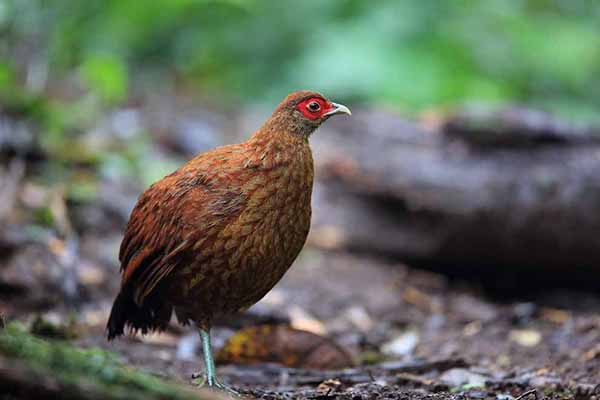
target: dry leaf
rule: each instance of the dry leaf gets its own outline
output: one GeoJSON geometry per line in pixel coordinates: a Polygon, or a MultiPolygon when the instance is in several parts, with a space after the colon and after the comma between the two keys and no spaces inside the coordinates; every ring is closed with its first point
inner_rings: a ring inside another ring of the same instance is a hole
{"type": "Polygon", "coordinates": [[[353,365],[352,358],[339,346],[329,339],[309,332],[296,329],[286,325],[262,325],[243,329],[227,340],[224,346],[217,354],[217,361],[221,363],[251,364],[266,363],[276,363],[295,368],[334,369],[346,368],[353,365]]]}
{"type": "Polygon", "coordinates": [[[302,308],[298,306],[292,306],[288,312],[292,327],[299,330],[311,332],[317,335],[323,335],[327,333],[325,325],[322,322],[315,318],[302,308]]]}
{"type": "Polygon", "coordinates": [[[552,308],[542,308],[540,314],[541,314],[541,318],[547,321],[558,324],[562,324],[568,321],[571,317],[570,313],[566,311],[558,309],[552,308]]]}
{"type": "Polygon", "coordinates": [[[521,330],[512,330],[509,335],[509,339],[524,347],[531,347],[535,346],[539,344],[542,338],[541,333],[535,330],[527,329],[521,330]]]}

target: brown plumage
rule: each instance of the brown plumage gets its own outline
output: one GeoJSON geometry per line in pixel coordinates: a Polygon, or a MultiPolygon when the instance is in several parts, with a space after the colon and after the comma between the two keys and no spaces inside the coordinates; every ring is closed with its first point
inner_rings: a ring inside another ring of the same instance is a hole
{"type": "Polygon", "coordinates": [[[302,249],[310,226],[313,177],[313,160],[308,140],[311,133],[325,120],[337,113],[350,113],[346,107],[330,102],[317,92],[302,91],[291,94],[280,104],[270,118],[246,142],[220,147],[197,156],[176,171],[154,184],[141,195],[131,215],[120,249],[122,286],[113,306],[107,328],[109,340],[123,333],[126,326],[144,333],[165,328],[173,311],[181,323],[192,323],[207,333],[215,316],[245,309],[257,302],[279,281],[302,249]]]}

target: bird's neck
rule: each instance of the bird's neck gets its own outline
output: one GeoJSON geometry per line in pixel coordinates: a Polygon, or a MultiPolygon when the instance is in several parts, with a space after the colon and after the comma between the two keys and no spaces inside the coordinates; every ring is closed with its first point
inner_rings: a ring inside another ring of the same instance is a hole
{"type": "Polygon", "coordinates": [[[279,112],[276,110],[255,133],[253,137],[261,136],[266,137],[276,137],[282,135],[289,135],[293,138],[307,140],[311,135],[319,126],[319,122],[309,120],[305,118],[295,118],[287,113],[279,112]]]}
{"type": "Polygon", "coordinates": [[[313,163],[312,154],[307,136],[299,135],[295,133],[283,130],[267,129],[263,125],[250,139],[247,144],[252,150],[252,154],[257,155],[256,161],[262,166],[266,168],[271,168],[284,165],[297,168],[302,164],[311,169],[313,163]]]}

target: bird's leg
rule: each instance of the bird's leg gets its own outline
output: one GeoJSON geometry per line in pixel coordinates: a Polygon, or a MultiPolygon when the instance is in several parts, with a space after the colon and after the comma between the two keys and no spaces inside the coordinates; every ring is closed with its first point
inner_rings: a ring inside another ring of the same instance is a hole
{"type": "Polygon", "coordinates": [[[210,333],[209,331],[203,330],[201,328],[200,333],[202,344],[202,348],[203,352],[205,369],[206,383],[209,386],[213,386],[216,381],[216,371],[213,354],[212,353],[212,347],[210,333]]]}
{"type": "Polygon", "coordinates": [[[200,386],[207,386],[223,390],[234,395],[239,396],[239,393],[233,389],[219,382],[216,377],[216,371],[211,342],[210,331],[203,329],[199,329],[202,345],[205,369],[204,374],[204,381],[198,382],[200,386]]]}

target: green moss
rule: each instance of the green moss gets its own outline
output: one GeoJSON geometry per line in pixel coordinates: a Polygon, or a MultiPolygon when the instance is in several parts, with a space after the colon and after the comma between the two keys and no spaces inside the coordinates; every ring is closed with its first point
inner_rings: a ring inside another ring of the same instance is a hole
{"type": "Polygon", "coordinates": [[[71,398],[137,399],[192,399],[205,398],[206,396],[201,397],[191,389],[182,388],[158,378],[122,365],[114,354],[100,349],[80,349],[59,341],[47,341],[30,335],[20,324],[10,323],[0,333],[0,356],[14,360],[29,371],[32,381],[42,377],[54,379],[65,393],[86,394],[81,397],[71,395],[71,398]]]}

